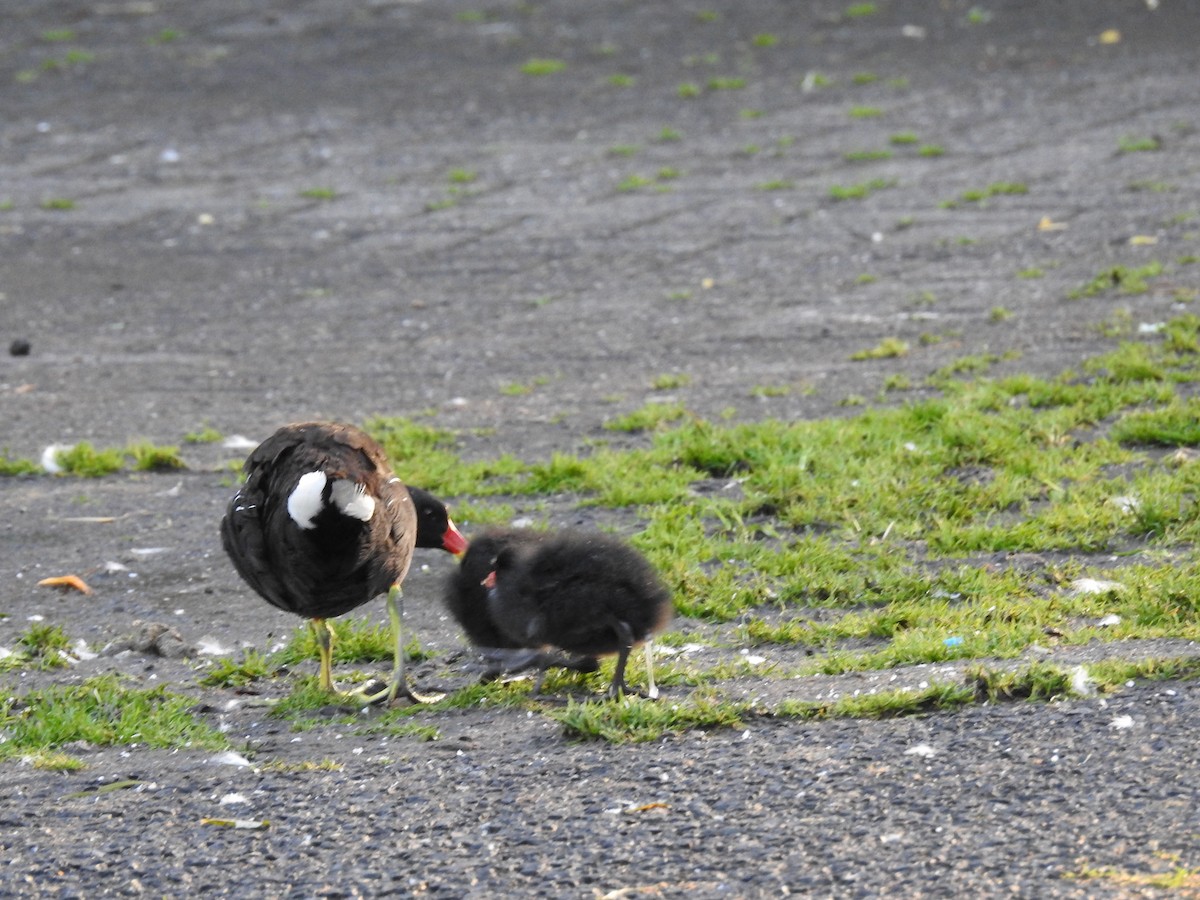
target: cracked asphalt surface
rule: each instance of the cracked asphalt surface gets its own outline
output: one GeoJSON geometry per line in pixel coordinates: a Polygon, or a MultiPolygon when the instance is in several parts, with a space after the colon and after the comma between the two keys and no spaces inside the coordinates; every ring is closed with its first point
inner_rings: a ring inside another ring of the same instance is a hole
{"type": "MultiPolygon", "coordinates": [[[[26,339],[30,355],[0,357],[0,448],[35,460],[50,442],[175,443],[202,425],[259,440],[285,421],[422,415],[463,435],[465,456],[543,458],[613,436],[601,423],[655,399],[677,400],[704,416],[807,418],[838,414],[849,397],[875,402],[889,374],[907,374],[920,398],[924,377],[964,355],[996,355],[995,372],[1058,373],[1113,345],[1099,327],[1125,314],[1134,327],[1178,315],[1187,280],[1071,301],[1066,295],[1108,268],[1197,253],[1199,5],[1178,0],[1054,4],[879,1],[869,16],[845,2],[453,2],[449,0],[18,2],[5,7],[0,43],[0,350],[26,339]],[[894,336],[911,344],[904,359],[852,362],[849,355],[894,336]],[[1026,187],[975,202],[963,195],[1004,184],[1026,187]],[[544,76],[521,71],[531,59],[566,63],[544,76]]],[[[295,767],[220,764],[201,752],[79,748],[86,770],[60,774],[7,762],[0,792],[0,894],[30,896],[374,897],[1159,896],[1150,875],[1200,866],[1196,771],[1200,687],[1190,682],[1134,686],[1113,696],[1048,705],[1002,705],[884,722],[751,720],[744,731],[694,732],[635,747],[567,743],[555,723],[522,711],[477,709],[439,714],[439,741],[363,736],[341,725],[297,733],[222,690],[198,688],[188,663],[135,653],[86,660],[64,675],[4,674],[7,690],[110,671],[181,686],[254,757],[295,767]],[[204,826],[205,816],[271,820],[265,831],[204,826]],[[88,788],[124,779],[139,786],[100,794],[88,788]]],[[[216,526],[243,451],[187,445],[187,472],[99,479],[11,478],[0,483],[0,645],[9,647],[35,615],[98,647],[150,620],[174,625],[186,642],[269,648],[298,624],[251,595],[221,553],[216,526]],[[96,593],[83,599],[34,587],[40,577],[85,572],[96,593]]],[[[409,619],[425,646],[451,654],[462,643],[435,600],[450,560],[430,556],[406,585],[409,619]]],[[[724,685],[737,698],[819,697],[879,683],[765,678],[724,685]]],[[[589,511],[562,497],[544,514],[559,523],[619,513],[589,511]]],[[[920,667],[869,677],[921,682],[939,673],[920,667]]],[[[428,662],[418,678],[466,678],[428,662]]],[[[1175,893],[1200,894],[1193,875],[1175,893]]],[[[708,649],[715,663],[739,650],[708,649]]]]}

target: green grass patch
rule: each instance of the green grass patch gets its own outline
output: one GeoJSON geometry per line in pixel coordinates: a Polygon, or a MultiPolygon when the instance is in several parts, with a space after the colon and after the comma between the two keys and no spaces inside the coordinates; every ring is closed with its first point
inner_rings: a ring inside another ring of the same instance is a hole
{"type": "Polygon", "coordinates": [[[1121,417],[1112,427],[1112,440],[1124,445],[1163,446],[1168,447],[1194,447],[1200,444],[1200,399],[1194,398],[1183,400],[1176,398],[1169,404],[1159,409],[1130,412],[1121,417]]]}
{"type": "Polygon", "coordinates": [[[849,18],[860,18],[875,15],[878,11],[878,5],[873,2],[853,3],[844,10],[844,15],[849,18]]]}
{"type": "Polygon", "coordinates": [[[199,679],[199,683],[206,686],[234,688],[246,687],[260,680],[264,680],[274,675],[279,668],[265,655],[255,650],[249,650],[238,659],[231,657],[223,657],[214,661],[206,673],[199,679]]]}
{"type": "Polygon", "coordinates": [[[138,471],[160,472],[187,469],[186,464],[179,455],[179,448],[174,446],[160,446],[145,442],[132,444],[127,451],[133,460],[133,468],[138,471]]]}
{"type": "Polygon", "coordinates": [[[909,344],[904,340],[894,337],[887,337],[874,347],[852,353],[850,359],[856,361],[902,357],[907,355],[910,349],[909,344]]]}
{"type": "Polygon", "coordinates": [[[59,450],[55,458],[65,474],[86,477],[100,477],[118,472],[123,468],[125,455],[123,451],[115,449],[97,449],[89,442],[85,441],[66,449],[59,450]]]}
{"type": "Polygon", "coordinates": [[[791,387],[788,385],[754,385],[750,391],[750,396],[762,399],[774,397],[779,397],[788,396],[791,392],[791,387]]]}
{"type": "MultiPolygon", "coordinates": [[[[569,700],[566,707],[548,711],[550,717],[562,724],[565,737],[576,740],[602,740],[617,744],[648,742],[689,730],[721,728],[744,729],[760,718],[824,719],[839,718],[884,719],[953,711],[978,703],[1053,702],[1078,696],[1079,690],[1117,690],[1119,685],[1137,679],[1175,679],[1200,677],[1200,659],[1151,659],[1135,663],[1103,662],[1079,671],[1041,663],[1010,669],[969,666],[961,681],[940,681],[918,689],[903,688],[847,696],[825,703],[786,699],[771,707],[758,707],[750,703],[727,700],[706,689],[695,690],[681,702],[626,697],[619,700],[580,702],[569,700]]],[[[672,684],[695,685],[696,678],[666,678],[672,684]]],[[[740,669],[729,676],[747,674],[740,669]]]]}
{"type": "Polygon", "coordinates": [[[1124,153],[1147,152],[1157,151],[1161,149],[1161,139],[1152,136],[1144,137],[1127,135],[1121,138],[1118,145],[1120,152],[1124,153]]]}
{"type": "Polygon", "coordinates": [[[843,159],[850,162],[863,162],[883,160],[891,158],[893,154],[888,150],[861,150],[857,151],[850,151],[843,154],[843,159]]]}
{"type": "Polygon", "coordinates": [[[40,473],[42,469],[38,464],[31,460],[11,457],[4,453],[0,454],[0,476],[15,476],[40,473]]]}
{"type": "Polygon", "coordinates": [[[1023,700],[1043,702],[1067,698],[1074,693],[1071,673],[1059,667],[1042,663],[1036,663],[1026,668],[1012,671],[997,671],[980,667],[972,669],[967,675],[968,682],[973,684],[977,696],[990,702],[999,702],[1023,700]]]}
{"type": "Polygon", "coordinates": [[[654,179],[636,174],[628,176],[618,183],[616,188],[618,192],[627,193],[634,192],[654,184],[654,179]]]}
{"type": "Polygon", "coordinates": [[[519,382],[509,383],[501,386],[500,392],[507,396],[524,396],[532,393],[536,388],[544,386],[551,381],[547,376],[539,376],[528,382],[519,382]]]}
{"type": "Polygon", "coordinates": [[[229,743],[223,734],[193,716],[194,699],[174,694],[163,687],[151,689],[132,688],[116,675],[105,675],[72,685],[55,685],[6,699],[0,706],[0,729],[7,738],[0,746],[0,757],[9,759],[52,751],[80,741],[96,746],[140,745],[145,747],[213,750],[226,748],[229,743]]]}
{"type": "Polygon", "coordinates": [[[297,679],[289,694],[272,707],[270,715],[289,722],[293,730],[301,731],[331,725],[352,726],[354,734],[370,735],[413,736],[421,740],[437,740],[440,734],[435,726],[412,720],[431,718],[448,711],[477,708],[510,708],[528,705],[529,683],[495,681],[469,685],[434,702],[388,709],[375,708],[367,718],[363,714],[363,707],[354,699],[333,697],[319,688],[316,677],[297,679]]]}
{"type": "Polygon", "coordinates": [[[1113,266],[1102,271],[1089,281],[1068,293],[1068,299],[1077,299],[1100,295],[1114,290],[1124,294],[1139,294],[1149,291],[1149,280],[1162,276],[1165,266],[1159,261],[1152,261],[1144,265],[1136,267],[1120,265],[1113,266]]]}
{"type": "Polygon", "coordinates": [[[690,416],[686,408],[679,404],[672,404],[652,402],[628,414],[607,421],[604,427],[610,430],[627,432],[654,431],[669,424],[677,422],[690,416]]]}
{"type": "Polygon", "coordinates": [[[1178,865],[1179,856],[1161,851],[1155,855],[1164,861],[1161,865],[1170,865],[1169,870],[1154,872],[1141,872],[1113,866],[1087,867],[1062,873],[1063,879],[1084,881],[1097,880],[1132,889],[1128,892],[1123,891],[1119,894],[1128,896],[1147,895],[1147,889],[1152,889],[1151,897],[1156,892],[1165,892],[1169,896],[1190,896],[1200,889],[1200,868],[1178,865]]]}
{"type": "Polygon", "coordinates": [[[474,493],[499,493],[498,485],[505,485],[529,468],[514,458],[508,457],[467,464],[462,461],[457,452],[457,438],[450,432],[402,418],[376,417],[364,423],[365,429],[383,445],[390,461],[405,482],[425,488],[445,497],[454,497],[474,493]]]}
{"type": "Polygon", "coordinates": [[[673,703],[654,701],[628,696],[618,700],[582,702],[569,701],[565,709],[549,711],[549,716],[563,726],[564,736],[574,740],[603,740],[613,743],[642,743],[657,740],[666,735],[699,729],[744,727],[743,718],[749,710],[748,704],[731,702],[694,692],[684,703],[673,703]]]}
{"type": "Polygon", "coordinates": [[[839,200],[864,199],[872,193],[895,185],[895,181],[890,179],[873,179],[868,181],[848,186],[834,185],[829,190],[829,194],[832,199],[839,200]]]}
{"type": "Polygon", "coordinates": [[[566,62],[558,59],[542,58],[532,58],[521,65],[520,70],[525,75],[540,77],[558,73],[566,69],[566,62]]]}
{"type": "Polygon", "coordinates": [[[885,719],[958,709],[975,701],[975,693],[968,685],[936,682],[926,688],[914,691],[901,689],[843,697],[829,704],[808,703],[801,701],[784,701],[773,710],[774,715],[787,718],[815,719],[836,718],[885,719]]]}
{"type": "Polygon", "coordinates": [[[183,38],[184,34],[181,30],[172,28],[163,28],[160,31],[146,39],[146,43],[152,45],[161,45],[175,42],[183,38]]]}
{"type": "Polygon", "coordinates": [[[960,202],[967,203],[983,203],[992,197],[1006,195],[1023,195],[1028,193],[1028,186],[1020,182],[996,182],[984,188],[967,190],[960,194],[957,200],[943,202],[942,207],[951,208],[960,202]]]}
{"type": "Polygon", "coordinates": [[[1112,658],[1088,664],[1086,670],[1089,680],[1101,690],[1114,691],[1138,681],[1169,681],[1192,680],[1200,678],[1200,659],[1195,658],[1151,657],[1133,661],[1112,658]]]}
{"type": "MultiPolygon", "coordinates": [[[[595,440],[583,450],[536,461],[460,459],[455,435],[397,419],[373,422],[404,478],[464,502],[482,522],[491,514],[488,499],[570,494],[578,504],[627,507],[640,523],[633,540],[662,573],[680,614],[715,623],[741,620],[747,641],[803,645],[815,651],[801,671],[838,673],[938,661],[1017,658],[1052,632],[1065,644],[1153,637],[1200,638],[1200,572],[1193,563],[1200,536],[1200,469],[1187,454],[1165,454],[1156,448],[1190,448],[1200,443],[1200,408],[1190,386],[1200,378],[1200,317],[1183,316],[1054,377],[993,374],[1018,354],[985,352],[952,359],[923,382],[887,372],[885,407],[855,406],[822,420],[707,421],[678,404],[649,404],[608,422],[623,450],[595,440]],[[1079,577],[1113,580],[1121,587],[1093,596],[1071,587],[1079,577]],[[1045,555],[1031,572],[1006,561],[1026,554],[1045,555]],[[1112,614],[1120,623],[1102,628],[1095,623],[1112,614]]],[[[996,683],[988,688],[997,696],[1018,696],[1025,687],[996,683]]],[[[716,676],[679,669],[678,677],[697,684],[716,676]]],[[[1040,683],[1029,688],[1031,696],[1053,695],[1058,688],[1040,683]]],[[[870,358],[891,359],[901,350],[882,345],[870,358]]],[[[511,507],[500,504],[492,521],[511,519],[511,507]]]]}
{"type": "Polygon", "coordinates": [[[270,716],[288,721],[294,730],[301,731],[325,725],[345,725],[354,723],[361,713],[362,705],[352,700],[336,697],[321,689],[316,676],[292,678],[291,691],[270,708],[270,716]]]}
{"type": "Polygon", "coordinates": [[[0,660],[0,671],[47,670],[67,667],[75,660],[70,651],[71,641],[59,626],[40,622],[31,624],[28,630],[17,638],[13,652],[0,660]]]}
{"type": "Polygon", "coordinates": [[[214,428],[208,425],[203,425],[195,430],[187,433],[182,437],[185,444],[204,444],[215,443],[222,440],[223,436],[221,432],[214,428]]]}
{"type": "Polygon", "coordinates": [[[92,62],[96,59],[92,52],[79,48],[70,48],[62,58],[47,58],[42,61],[41,66],[42,71],[51,72],[71,68],[92,62]]]}
{"type": "Polygon", "coordinates": [[[688,386],[692,381],[691,376],[685,373],[665,373],[654,378],[651,383],[652,390],[673,390],[688,386]]]}

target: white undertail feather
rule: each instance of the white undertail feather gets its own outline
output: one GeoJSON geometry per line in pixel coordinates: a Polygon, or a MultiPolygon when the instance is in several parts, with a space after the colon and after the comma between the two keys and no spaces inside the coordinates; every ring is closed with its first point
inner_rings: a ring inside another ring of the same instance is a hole
{"type": "Polygon", "coordinates": [[[325,473],[317,471],[301,475],[292,493],[288,494],[288,514],[297,525],[306,530],[317,526],[315,520],[325,505],[324,495],[326,478],[325,473]]]}
{"type": "Polygon", "coordinates": [[[365,522],[370,521],[375,509],[375,499],[367,494],[364,486],[348,480],[339,480],[333,483],[331,490],[331,499],[336,508],[345,515],[365,522]]]}
{"type": "Polygon", "coordinates": [[[287,506],[289,515],[299,528],[306,530],[315,528],[315,519],[324,506],[323,494],[327,481],[325,473],[319,470],[307,473],[300,478],[295,489],[288,497],[287,506]]]}

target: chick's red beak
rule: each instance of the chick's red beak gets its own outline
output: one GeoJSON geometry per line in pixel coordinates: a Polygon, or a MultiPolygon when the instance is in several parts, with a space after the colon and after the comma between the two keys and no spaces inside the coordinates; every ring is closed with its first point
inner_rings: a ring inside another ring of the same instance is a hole
{"type": "Polygon", "coordinates": [[[458,530],[452,521],[448,521],[448,526],[442,537],[442,546],[444,550],[451,553],[456,556],[460,556],[465,553],[468,548],[468,543],[464,536],[458,530]]]}

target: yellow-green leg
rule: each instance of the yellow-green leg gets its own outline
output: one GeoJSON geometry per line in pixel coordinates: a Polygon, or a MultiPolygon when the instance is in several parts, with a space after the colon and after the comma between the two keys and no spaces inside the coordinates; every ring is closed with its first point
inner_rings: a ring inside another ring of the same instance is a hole
{"type": "Polygon", "coordinates": [[[316,618],[308,621],[315,637],[319,654],[319,685],[321,690],[338,698],[359,703],[371,702],[360,689],[345,691],[338,689],[332,678],[332,647],[335,633],[331,622],[325,619],[316,618]]]}
{"type": "Polygon", "coordinates": [[[333,633],[331,625],[324,619],[316,618],[308,620],[318,646],[319,656],[319,685],[322,690],[329,693],[338,693],[333,683],[332,676],[332,645],[333,633]]]}
{"type": "Polygon", "coordinates": [[[442,698],[444,694],[420,695],[412,691],[408,684],[405,672],[405,658],[402,616],[402,589],[398,583],[392,585],[387,595],[387,608],[394,644],[394,665],[392,675],[386,689],[375,694],[362,697],[365,702],[372,703],[385,699],[389,703],[401,695],[416,703],[434,702],[442,698]]]}

